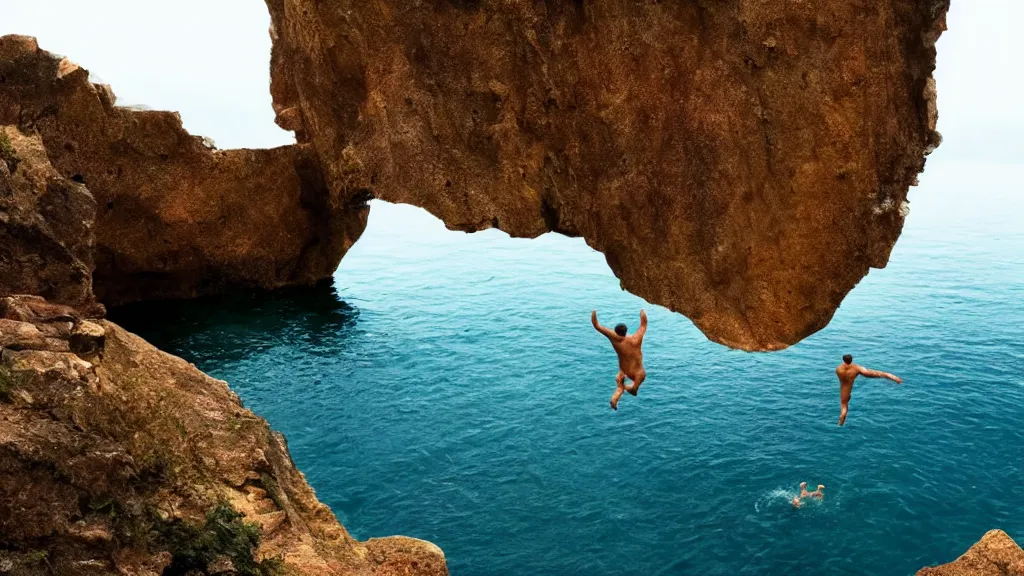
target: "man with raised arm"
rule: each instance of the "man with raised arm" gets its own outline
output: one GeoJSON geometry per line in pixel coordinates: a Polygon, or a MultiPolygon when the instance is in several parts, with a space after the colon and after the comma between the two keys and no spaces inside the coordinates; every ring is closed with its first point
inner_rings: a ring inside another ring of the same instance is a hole
{"type": "Polygon", "coordinates": [[[619,371],[616,377],[616,390],[611,398],[610,403],[612,409],[617,411],[617,405],[624,391],[636,396],[639,387],[646,378],[641,347],[646,330],[648,321],[645,311],[641,309],[640,316],[640,327],[633,335],[628,335],[627,325],[620,323],[612,330],[599,324],[596,311],[592,311],[592,323],[594,328],[609,339],[618,357],[619,371]],[[632,381],[632,385],[628,387],[624,384],[627,377],[632,381]]]}
{"type": "Polygon", "coordinates": [[[901,384],[902,380],[898,377],[890,373],[869,369],[853,363],[853,357],[849,354],[843,355],[843,363],[836,368],[836,372],[840,382],[841,402],[841,411],[838,426],[843,426],[846,420],[848,409],[848,405],[851,397],[854,381],[859,374],[869,378],[885,378],[901,384]]]}

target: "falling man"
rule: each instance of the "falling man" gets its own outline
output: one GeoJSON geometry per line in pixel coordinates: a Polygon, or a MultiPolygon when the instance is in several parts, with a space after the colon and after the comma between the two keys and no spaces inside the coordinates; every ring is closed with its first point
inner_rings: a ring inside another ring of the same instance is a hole
{"type": "Polygon", "coordinates": [[[861,366],[852,362],[853,358],[850,354],[843,355],[843,363],[836,368],[836,373],[840,383],[840,390],[841,410],[838,425],[843,426],[847,418],[848,406],[850,400],[855,379],[860,375],[870,378],[885,378],[893,381],[898,384],[902,384],[902,379],[890,373],[869,369],[861,366]]]}
{"type": "Polygon", "coordinates": [[[616,390],[611,398],[610,403],[612,409],[617,410],[618,403],[624,391],[636,396],[640,386],[646,378],[646,373],[643,363],[642,345],[648,322],[645,310],[640,311],[640,327],[633,335],[627,335],[628,330],[625,324],[617,324],[614,331],[599,324],[596,311],[592,311],[591,317],[594,328],[609,339],[618,357],[619,371],[616,377],[616,390]],[[624,382],[627,378],[632,381],[632,385],[627,387],[624,382]]]}

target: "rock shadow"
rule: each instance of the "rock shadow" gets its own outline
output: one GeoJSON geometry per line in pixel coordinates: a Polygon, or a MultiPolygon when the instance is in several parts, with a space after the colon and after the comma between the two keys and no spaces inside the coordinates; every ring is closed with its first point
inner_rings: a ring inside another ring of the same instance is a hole
{"type": "Polygon", "coordinates": [[[205,297],[196,299],[134,303],[109,310],[109,318],[163,350],[178,355],[204,369],[214,369],[226,362],[241,361],[279,346],[300,347],[315,354],[321,350],[334,353],[344,348],[355,332],[360,311],[339,297],[332,280],[326,280],[313,286],[205,297]]]}

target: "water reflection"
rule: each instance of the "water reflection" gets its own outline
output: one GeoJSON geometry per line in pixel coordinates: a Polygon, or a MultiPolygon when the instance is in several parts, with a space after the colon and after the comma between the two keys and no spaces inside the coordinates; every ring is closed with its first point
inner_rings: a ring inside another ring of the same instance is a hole
{"type": "Polygon", "coordinates": [[[178,354],[203,369],[211,368],[224,361],[242,361],[281,345],[301,348],[311,355],[334,354],[344,350],[357,328],[359,310],[341,299],[332,281],[328,280],[313,286],[208,297],[191,300],[135,303],[114,309],[109,312],[110,319],[146,339],[158,348],[178,354]]]}

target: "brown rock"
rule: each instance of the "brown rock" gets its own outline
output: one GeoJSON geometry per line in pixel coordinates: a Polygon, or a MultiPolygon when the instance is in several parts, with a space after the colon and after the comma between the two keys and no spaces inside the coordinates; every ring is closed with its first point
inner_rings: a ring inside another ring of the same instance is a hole
{"type": "Polygon", "coordinates": [[[917,576],[1024,576],[1024,551],[1002,530],[991,530],[985,534],[979,542],[974,545],[963,555],[955,561],[944,565],[924,568],[917,572],[917,576]]]}
{"type": "MultiPolygon", "coordinates": [[[[33,350],[26,346],[51,328],[45,320],[15,320],[0,314],[5,349],[0,356],[0,558],[17,570],[43,553],[56,574],[91,574],[85,568],[104,574],[160,574],[174,562],[177,541],[169,535],[180,525],[201,525],[210,512],[226,502],[261,532],[261,540],[251,559],[280,558],[288,573],[311,576],[372,575],[447,575],[443,553],[433,545],[408,538],[382,538],[363,543],[353,539],[319,500],[292,462],[283,438],[269,429],[266,422],[242,407],[225,382],[208,377],[183,360],[161,352],[112,323],[83,321],[63,336],[65,343],[79,333],[102,334],[101,352],[83,358],[73,353],[33,350]],[[36,553],[6,558],[3,550],[31,550],[36,553]],[[233,485],[233,478],[245,479],[242,486],[233,485]]],[[[207,572],[229,574],[239,567],[235,550],[218,550],[205,560],[207,572]]],[[[28,309],[41,310],[46,303],[31,297],[6,298],[0,311],[26,319],[28,309]]],[[[49,304],[50,318],[73,315],[71,308],[49,304]]]]}
{"type": "Polygon", "coordinates": [[[0,349],[6,348],[12,350],[30,350],[64,352],[70,351],[69,343],[64,339],[48,336],[33,324],[4,318],[0,318],[0,349]]]}
{"type": "Polygon", "coordinates": [[[0,296],[24,293],[41,295],[53,301],[80,306],[90,306],[94,301],[92,286],[94,228],[97,207],[92,196],[84,186],[64,178],[52,167],[39,136],[24,133],[14,127],[0,125],[0,296]]]}
{"type": "Polygon", "coordinates": [[[40,296],[34,295],[20,294],[0,298],[0,317],[23,322],[30,322],[36,325],[43,333],[53,335],[52,327],[58,327],[57,332],[66,337],[69,333],[74,323],[81,321],[83,316],[93,318],[97,317],[84,315],[81,311],[70,306],[48,302],[40,296]]]}
{"type": "Polygon", "coordinates": [[[370,573],[374,576],[405,576],[411,574],[415,574],[423,576],[446,576],[448,573],[444,556],[440,548],[429,542],[413,538],[403,537],[393,537],[380,539],[370,539],[365,543],[368,551],[372,569],[370,573]]]}
{"type": "Polygon", "coordinates": [[[272,534],[278,530],[287,520],[287,514],[283,511],[275,511],[258,515],[254,518],[256,522],[258,522],[264,534],[272,534]]]}
{"type": "Polygon", "coordinates": [[[275,121],[282,129],[297,132],[303,130],[303,123],[301,115],[301,111],[297,106],[280,111],[276,116],[275,121]]]}
{"type": "Polygon", "coordinates": [[[12,296],[0,298],[0,317],[33,323],[47,334],[53,335],[51,328],[56,327],[56,331],[65,337],[69,335],[74,324],[86,318],[98,319],[103,317],[105,311],[102,305],[92,306],[84,308],[75,308],[68,305],[56,304],[46,301],[43,297],[35,295],[21,294],[12,296]]]}
{"type": "Polygon", "coordinates": [[[846,294],[873,267],[884,267],[907,214],[906,193],[940,136],[935,132],[934,43],[943,28],[948,0],[898,0],[869,4],[836,0],[816,2],[608,2],[446,1],[438,2],[266,0],[272,16],[272,94],[277,112],[300,108],[304,125],[298,139],[312,144],[321,159],[334,206],[372,196],[425,207],[453,229],[472,231],[495,226],[515,236],[532,237],[550,231],[580,236],[604,254],[626,290],[685,314],[714,341],[750,350],[781,349],[824,327],[846,294]]]}
{"type": "Polygon", "coordinates": [[[105,331],[101,325],[84,319],[81,311],[66,305],[54,304],[34,295],[17,295],[0,298],[0,349],[5,348],[16,351],[29,350],[67,353],[71,352],[84,357],[98,354],[104,349],[105,331]]]}
{"type": "Polygon", "coordinates": [[[89,544],[98,544],[109,543],[113,540],[113,536],[108,527],[102,523],[94,524],[90,525],[80,521],[73,526],[69,527],[68,534],[89,544]]]}
{"type": "Polygon", "coordinates": [[[13,345],[22,345],[32,348],[45,344],[45,338],[42,332],[31,323],[0,318],[0,347],[9,348],[13,345]]]}
{"type": "Polygon", "coordinates": [[[105,331],[103,327],[95,323],[87,321],[83,321],[74,326],[68,341],[70,350],[80,355],[88,355],[96,353],[103,348],[105,337],[105,331]]]}
{"type": "Polygon", "coordinates": [[[186,133],[176,113],[117,108],[111,87],[90,83],[87,71],[38,48],[33,39],[21,36],[0,36],[0,122],[38,131],[55,168],[67,178],[87,185],[97,201],[95,293],[106,304],[119,304],[136,300],[194,296],[245,288],[270,288],[295,284],[309,284],[332,275],[342,256],[366,226],[366,199],[331,204],[316,155],[306,146],[289,146],[267,150],[214,150],[206,140],[186,133]]]}

